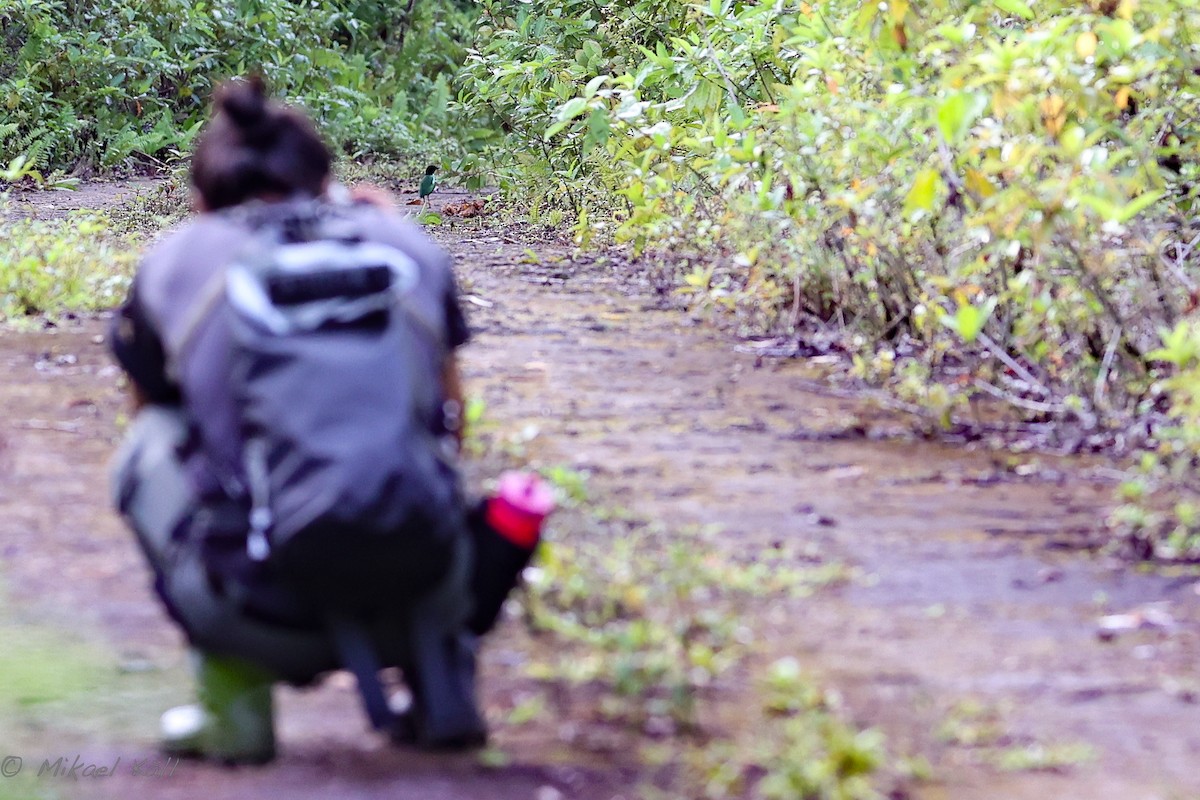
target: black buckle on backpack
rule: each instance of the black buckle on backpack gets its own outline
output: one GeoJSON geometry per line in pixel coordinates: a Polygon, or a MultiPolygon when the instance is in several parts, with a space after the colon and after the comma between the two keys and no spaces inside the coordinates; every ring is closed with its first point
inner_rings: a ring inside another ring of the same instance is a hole
{"type": "Polygon", "coordinates": [[[388,291],[392,287],[393,273],[388,265],[368,265],[354,268],[305,273],[277,273],[269,276],[266,281],[268,291],[271,301],[277,306],[286,306],[336,298],[357,298],[388,291]]]}

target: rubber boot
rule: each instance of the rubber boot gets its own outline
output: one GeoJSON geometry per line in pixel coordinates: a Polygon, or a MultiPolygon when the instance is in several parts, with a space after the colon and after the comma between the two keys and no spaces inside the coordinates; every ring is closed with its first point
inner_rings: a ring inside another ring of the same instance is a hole
{"type": "Polygon", "coordinates": [[[271,761],[275,755],[275,739],[273,721],[272,675],[258,666],[237,658],[197,652],[195,656],[199,704],[174,708],[163,714],[162,721],[163,749],[171,755],[207,758],[230,764],[259,764],[271,761]]]}

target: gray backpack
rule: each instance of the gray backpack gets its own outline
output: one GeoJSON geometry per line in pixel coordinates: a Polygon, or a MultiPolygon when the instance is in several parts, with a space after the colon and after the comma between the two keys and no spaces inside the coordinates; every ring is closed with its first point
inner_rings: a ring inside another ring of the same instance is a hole
{"type": "Polygon", "coordinates": [[[232,389],[239,409],[249,516],[245,555],[265,568],[249,572],[290,587],[321,613],[369,614],[418,598],[440,580],[450,564],[455,536],[462,535],[464,514],[457,473],[450,463],[442,421],[441,364],[445,346],[437,330],[408,299],[420,277],[418,265],[399,249],[360,238],[346,209],[314,202],[279,216],[255,220],[255,243],[225,272],[224,289],[215,302],[224,303],[233,338],[232,389]]]}

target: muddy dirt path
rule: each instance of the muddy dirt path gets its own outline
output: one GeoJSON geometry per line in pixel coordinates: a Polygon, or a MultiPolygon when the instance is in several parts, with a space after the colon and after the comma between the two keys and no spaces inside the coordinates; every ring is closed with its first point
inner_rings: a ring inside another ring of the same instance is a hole
{"type": "Polygon", "coordinates": [[[470,358],[468,375],[506,422],[539,425],[543,460],[561,459],[590,473],[603,494],[672,525],[719,523],[723,539],[754,548],[778,540],[803,539],[819,558],[856,565],[863,574],[846,589],[820,592],[781,613],[768,611],[776,655],[791,655],[844,695],[860,724],[881,726],[901,752],[922,753],[934,762],[937,779],[914,793],[927,798],[1200,798],[1200,778],[1193,768],[1200,744],[1196,705],[1199,603],[1194,577],[1147,575],[1075,548],[1098,534],[1114,489],[1112,468],[1103,463],[973,452],[926,443],[882,440],[898,428],[895,417],[811,391],[820,376],[802,361],[766,361],[735,351],[731,341],[692,324],[597,270],[580,275],[559,266],[512,266],[499,243],[474,242],[477,262],[493,247],[492,267],[468,271],[478,295],[496,304],[473,317],[482,334],[470,358]],[[984,765],[980,744],[1020,761],[1070,753],[1072,744],[1093,748],[1095,760],[1056,770],[1008,772],[984,765]],[[1170,630],[1140,630],[1107,642],[1096,636],[1099,616],[1147,608],[1170,615],[1170,630]]]}
{"type": "MultiPolygon", "coordinates": [[[[1200,687],[1200,602],[1194,578],[1135,570],[1073,548],[1100,529],[1112,491],[1113,472],[1107,464],[967,451],[888,437],[903,420],[819,391],[819,370],[801,361],[761,360],[640,290],[635,278],[616,278],[601,264],[572,262],[561,244],[527,244],[519,233],[464,227],[435,232],[456,255],[476,338],[463,354],[468,385],[485,399],[488,419],[502,430],[538,432],[524,444],[529,459],[586,472],[593,497],[671,526],[720,524],[723,546],[770,547],[775,541],[804,542],[806,558],[855,567],[855,579],[800,600],[763,605],[767,658],[792,655],[826,686],[839,692],[855,722],[884,729],[895,752],[928,758],[935,777],[910,789],[919,798],[1197,798],[1200,783],[1192,767],[1200,750],[1196,700],[1200,687]],[[1101,641],[1096,632],[1099,616],[1136,610],[1163,623],[1101,641]],[[1054,769],[1007,771],[996,763],[1005,757],[1010,766],[1063,764],[1054,769]]],[[[29,764],[75,752],[94,762],[152,758],[155,719],[164,705],[187,698],[188,683],[179,638],[152,601],[133,542],[109,511],[103,468],[119,435],[124,405],[103,345],[104,320],[88,320],[43,332],[0,331],[0,579],[8,600],[0,624],[34,625],[98,649],[103,676],[93,684],[109,703],[82,696],[19,708],[0,730],[29,764]]],[[[473,756],[429,756],[392,749],[367,732],[350,683],[336,677],[314,692],[281,692],[281,759],[269,768],[231,771],[185,763],[149,788],[127,773],[87,786],[30,782],[19,796],[212,798],[636,798],[638,771],[628,755],[580,745],[583,720],[551,719],[518,726],[508,715],[527,687],[522,638],[510,620],[486,648],[483,693],[505,766],[484,766],[473,756]]]]}

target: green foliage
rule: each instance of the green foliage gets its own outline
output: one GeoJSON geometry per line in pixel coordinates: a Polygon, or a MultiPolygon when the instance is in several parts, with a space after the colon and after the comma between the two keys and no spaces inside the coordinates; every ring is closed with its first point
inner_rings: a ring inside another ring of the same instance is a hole
{"type": "MultiPolygon", "coordinates": [[[[13,159],[5,170],[0,170],[0,181],[14,183],[27,179],[42,187],[61,190],[70,190],[75,188],[78,183],[78,179],[54,177],[50,182],[35,168],[26,155],[21,155],[13,159]]],[[[4,195],[0,195],[1,200],[4,195]]]]}
{"type": "MultiPolygon", "coordinates": [[[[840,707],[803,676],[795,659],[783,658],[764,670],[762,680],[744,681],[746,670],[758,673],[756,654],[764,645],[754,631],[762,602],[776,606],[848,578],[846,568],[835,563],[798,569],[795,552],[770,548],[761,552],[732,554],[723,545],[717,527],[668,531],[613,510],[592,521],[595,529],[543,544],[525,604],[528,622],[535,631],[559,637],[558,658],[530,669],[533,678],[566,680],[602,690],[598,708],[606,722],[638,731],[676,732],[661,760],[684,769],[672,771],[652,797],[721,798],[750,796],[826,800],[874,800],[884,753],[879,732],[854,730],[843,721],[840,707]],[[722,710],[721,697],[731,682],[742,687],[736,708],[722,710]],[[736,730],[712,738],[724,713],[732,715],[736,730]]],[[[551,468],[557,484],[583,502],[578,474],[551,468]]]]}
{"type": "Polygon", "coordinates": [[[372,0],[314,0],[305,4],[259,0],[159,0],[107,3],[90,0],[0,0],[0,164],[23,154],[35,168],[65,168],[80,162],[105,167],[123,165],[133,157],[147,164],[171,161],[187,151],[205,116],[208,97],[217,81],[253,70],[262,72],[275,90],[315,114],[337,146],[350,153],[399,154],[423,150],[443,139],[449,93],[447,80],[463,56],[470,14],[454,3],[431,0],[417,4],[410,20],[401,5],[372,0]]]}
{"type": "Polygon", "coordinates": [[[1036,770],[1059,771],[1087,762],[1095,760],[1097,756],[1095,748],[1085,743],[1072,742],[1063,744],[1045,745],[1037,744],[1021,747],[1013,747],[999,754],[995,764],[1001,769],[1007,771],[1032,771],[1036,770]]]}
{"type": "Polygon", "coordinates": [[[1009,718],[1013,708],[990,706],[972,698],[966,698],[953,705],[937,733],[939,740],[953,747],[967,749],[978,763],[992,763],[1004,771],[1027,771],[1034,770],[1063,771],[1095,758],[1095,749],[1084,741],[1044,743],[1021,733],[1009,718]]]}
{"type": "Polygon", "coordinates": [[[1200,12],[1130,0],[1099,11],[1083,3],[997,5],[941,0],[915,14],[904,1],[881,5],[833,1],[799,5],[646,0],[630,6],[565,1],[485,5],[486,38],[461,75],[471,109],[490,109],[509,131],[510,175],[551,199],[616,211],[619,237],[651,251],[718,255],[699,287],[699,300],[743,310],[750,322],[789,330],[810,317],[848,322],[866,351],[902,338],[927,346],[932,370],[945,350],[975,343],[981,332],[1037,378],[1033,386],[1016,386],[1005,371],[986,367],[974,378],[994,391],[1048,404],[1061,416],[1075,413],[1060,402],[1069,394],[1091,399],[1109,340],[1117,340],[1115,360],[1131,378],[1086,411],[1103,416],[1145,389],[1145,358],[1158,326],[1177,322],[1187,293],[1160,263],[1160,248],[1185,234],[1178,219],[1190,208],[1192,163],[1165,170],[1199,117],[1190,47],[1200,12]]]}
{"type": "Polygon", "coordinates": [[[1193,561],[1200,560],[1200,484],[1195,478],[1200,461],[1200,320],[1191,318],[1161,332],[1161,346],[1147,356],[1171,367],[1163,370],[1163,377],[1151,387],[1150,396],[1159,404],[1169,400],[1170,419],[1159,431],[1121,491],[1124,502],[1112,515],[1112,525],[1132,554],[1141,557],[1193,561]]]}
{"type": "Polygon", "coordinates": [[[949,425],[977,395],[1000,400],[1019,418],[1073,432],[1060,441],[1130,442],[1130,431],[1181,390],[1154,355],[1162,328],[1174,330],[1194,312],[1199,164],[1193,155],[1200,130],[1199,6],[1158,0],[1073,0],[1031,4],[1014,0],[869,3],[853,0],[760,4],[723,0],[641,0],[628,4],[586,0],[493,1],[484,4],[482,33],[460,76],[460,104],[468,113],[491,114],[506,132],[506,142],[487,151],[502,186],[540,210],[557,203],[578,219],[577,242],[611,237],[677,271],[681,291],[695,307],[732,317],[747,330],[797,334],[818,325],[838,329],[862,376],[881,383],[949,425]]]}
{"type": "Polygon", "coordinates": [[[112,232],[110,219],[101,215],[77,214],[60,220],[40,221],[0,218],[0,322],[32,315],[103,309],[118,304],[127,291],[136,261],[137,238],[112,232]]]}
{"type": "Polygon", "coordinates": [[[0,665],[6,677],[0,696],[0,706],[6,717],[13,715],[18,709],[56,702],[95,689],[99,681],[98,666],[108,667],[107,654],[50,630],[5,622],[0,631],[10,645],[0,657],[0,665]]]}

